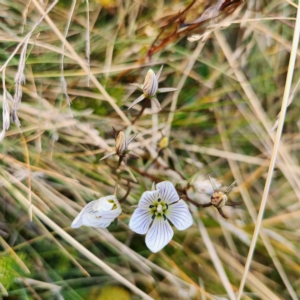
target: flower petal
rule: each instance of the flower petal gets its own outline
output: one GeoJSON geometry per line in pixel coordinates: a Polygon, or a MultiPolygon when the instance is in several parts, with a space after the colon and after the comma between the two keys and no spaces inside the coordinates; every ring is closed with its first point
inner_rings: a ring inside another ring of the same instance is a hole
{"type": "Polygon", "coordinates": [[[131,217],[129,224],[130,229],[135,232],[139,234],[143,234],[147,233],[149,227],[152,220],[151,215],[150,209],[144,208],[137,208],[131,217]]]}
{"type": "Polygon", "coordinates": [[[158,80],[161,74],[163,67],[163,65],[162,65],[158,72],[157,71],[156,76],[157,80],[158,80]]]}
{"type": "Polygon", "coordinates": [[[170,205],[166,213],[166,216],[173,224],[178,230],[184,230],[191,226],[193,223],[192,215],[191,214],[186,203],[182,200],[177,201],[179,202],[170,205]]]}
{"type": "MultiPolygon", "coordinates": [[[[212,185],[209,179],[205,179],[204,176],[200,175],[198,176],[197,176],[193,183],[190,184],[194,187],[196,191],[200,193],[213,194],[214,190],[212,185]]],[[[218,189],[221,187],[221,183],[214,178],[212,176],[211,178],[213,181],[216,189],[218,189]]]]}
{"type": "Polygon", "coordinates": [[[158,87],[158,82],[155,74],[152,69],[149,69],[146,75],[145,80],[143,86],[143,92],[146,98],[147,97],[151,97],[155,95],[157,91],[158,87]]]}
{"type": "Polygon", "coordinates": [[[162,199],[163,200],[168,204],[170,204],[179,200],[179,196],[174,186],[171,182],[167,181],[165,181],[158,183],[156,186],[162,199]]]}
{"type": "Polygon", "coordinates": [[[99,200],[95,200],[90,202],[83,208],[79,214],[72,223],[71,226],[73,228],[78,228],[83,225],[88,226],[97,227],[101,227],[103,228],[109,226],[112,221],[116,218],[118,217],[122,210],[119,203],[117,202],[116,201],[117,207],[118,208],[107,211],[94,211],[93,206],[98,203],[96,202],[99,200]]]}
{"type": "Polygon", "coordinates": [[[111,210],[112,210],[114,205],[117,201],[116,197],[113,195],[108,195],[110,196],[100,197],[100,198],[96,200],[95,204],[93,206],[93,210],[98,212],[101,211],[105,213],[111,210]]]}
{"type": "Polygon", "coordinates": [[[138,97],[138,98],[134,100],[132,104],[128,107],[128,110],[132,108],[133,106],[140,102],[144,99],[145,99],[145,97],[142,93],[142,95],[138,97]]]}
{"type": "Polygon", "coordinates": [[[128,139],[126,143],[127,145],[128,146],[132,141],[138,134],[139,133],[134,133],[136,134],[131,135],[128,139]]]}
{"type": "Polygon", "coordinates": [[[116,154],[116,151],[112,151],[114,152],[111,152],[106,155],[100,159],[100,161],[105,159],[116,154]]]}
{"type": "Polygon", "coordinates": [[[165,246],[167,245],[172,238],[174,233],[168,221],[160,217],[156,217],[153,223],[146,236],[146,244],[149,249],[153,252],[155,253],[159,251],[165,246]]]}
{"type": "Polygon", "coordinates": [[[142,90],[143,86],[142,84],[134,83],[130,83],[131,86],[133,86],[137,87],[142,90]]]}
{"type": "Polygon", "coordinates": [[[143,193],[139,202],[138,207],[143,208],[147,208],[155,202],[158,198],[159,193],[156,189],[156,191],[147,191],[143,193]]]}
{"type": "Polygon", "coordinates": [[[118,204],[117,208],[109,211],[94,212],[96,216],[100,216],[104,218],[110,219],[114,219],[118,217],[122,211],[122,210],[120,206],[120,204],[118,204]]]}
{"type": "Polygon", "coordinates": [[[179,90],[176,88],[167,87],[165,88],[159,88],[157,91],[157,93],[174,92],[173,91],[179,90]]]}
{"type": "Polygon", "coordinates": [[[152,184],[151,191],[155,191],[156,189],[156,185],[154,181],[152,184]]]}
{"type": "Polygon", "coordinates": [[[126,137],[123,131],[120,131],[117,136],[115,143],[115,145],[116,153],[120,156],[124,155],[126,153],[127,149],[126,137]]]}
{"type": "Polygon", "coordinates": [[[71,225],[72,228],[78,228],[83,225],[82,220],[83,214],[87,213],[91,213],[93,210],[93,206],[97,200],[95,200],[90,202],[80,211],[80,212],[74,220],[71,225]]]}
{"type": "Polygon", "coordinates": [[[85,213],[82,218],[82,225],[93,227],[105,228],[108,227],[115,218],[96,217],[95,213],[85,213]]]}
{"type": "Polygon", "coordinates": [[[161,110],[161,106],[157,98],[153,97],[155,98],[151,98],[151,99],[158,108],[160,110],[161,110]]]}

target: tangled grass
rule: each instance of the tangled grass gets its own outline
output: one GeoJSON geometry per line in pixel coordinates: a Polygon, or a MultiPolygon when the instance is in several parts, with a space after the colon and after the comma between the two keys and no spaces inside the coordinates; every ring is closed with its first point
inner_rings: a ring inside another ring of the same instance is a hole
{"type": "Polygon", "coordinates": [[[51,2],[1,0],[0,26],[2,94],[0,98],[3,110],[0,161],[0,292],[9,299],[237,299],[298,299],[300,295],[300,266],[299,253],[300,225],[299,109],[298,94],[299,62],[292,66],[289,59],[300,54],[293,35],[297,36],[297,4],[290,1],[245,1],[232,12],[214,13],[203,23],[179,29],[180,24],[194,21],[207,9],[206,2],[200,1],[185,12],[191,1],[58,1],[51,2]],[[157,254],[152,254],[144,245],[144,238],[128,229],[129,218],[143,191],[150,189],[152,182],[167,180],[177,182],[191,178],[197,171],[207,177],[211,173],[226,186],[236,179],[238,185],[231,193],[232,200],[245,203],[237,208],[227,207],[223,210],[229,218],[224,220],[214,208],[198,208],[190,204],[195,224],[186,231],[176,231],[171,243],[157,254]],[[126,195],[127,181],[131,181],[131,190],[117,223],[107,229],[83,227],[74,231],[69,225],[86,202],[115,192],[117,158],[98,161],[115,146],[111,127],[128,132],[140,132],[130,146],[141,158],[128,159],[128,171],[123,170],[117,197],[126,195]],[[156,73],[164,63],[160,87],[177,87],[177,92],[157,95],[162,108],[158,114],[154,107],[147,107],[141,117],[132,124],[142,107],[139,103],[131,110],[126,110],[139,93],[130,83],[141,82],[150,66],[156,73]],[[277,119],[282,103],[290,105],[281,119],[277,119]],[[161,152],[159,144],[162,138],[168,139],[168,147],[161,152]],[[290,94],[288,72],[292,82],[290,94]],[[284,120],[284,131],[280,134],[284,120]]]}

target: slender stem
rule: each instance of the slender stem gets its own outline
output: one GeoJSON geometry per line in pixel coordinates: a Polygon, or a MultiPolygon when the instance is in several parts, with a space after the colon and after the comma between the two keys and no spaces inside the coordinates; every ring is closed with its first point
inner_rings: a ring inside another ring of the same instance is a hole
{"type": "Polygon", "coordinates": [[[117,175],[118,176],[116,181],[115,183],[114,190],[114,194],[113,192],[114,196],[118,197],[117,196],[117,193],[119,181],[119,176],[117,175]]]}
{"type": "Polygon", "coordinates": [[[119,169],[124,158],[124,155],[120,156],[119,157],[118,163],[116,171],[118,171],[118,169],[119,169]]]}
{"type": "Polygon", "coordinates": [[[204,206],[207,204],[205,204],[203,205],[196,202],[189,198],[187,194],[187,190],[185,189],[183,190],[184,196],[188,202],[192,203],[194,206],[198,207],[208,207],[208,204],[209,204],[210,207],[211,205],[211,203],[209,203],[208,202],[207,206],[204,206]]]}
{"type": "Polygon", "coordinates": [[[221,216],[226,219],[228,218],[224,213],[222,209],[223,208],[217,208],[218,211],[221,216]]]}
{"type": "MultiPolygon", "coordinates": [[[[76,240],[62,228],[54,222],[42,212],[39,208],[32,204],[33,214],[49,227],[53,230],[63,239],[68,243],[75,249],[82,254],[93,263],[99,267],[106,272],[106,273],[119,282],[141,297],[142,299],[153,300],[153,298],[141,290],[134,284],[113,269],[102,260],[87,249],[80,243],[76,240]]],[[[1,180],[3,180],[5,186],[14,196],[22,205],[22,206],[26,208],[31,204],[18,190],[14,188],[10,181],[1,176],[1,180]]]]}
{"type": "Polygon", "coordinates": [[[120,204],[124,202],[129,194],[131,190],[130,181],[128,181],[127,188],[127,192],[126,193],[119,201],[120,204]]]}
{"type": "Polygon", "coordinates": [[[250,267],[257,240],[261,226],[264,212],[271,183],[275,165],[280,143],[281,136],[285,118],[286,112],[292,81],[296,58],[298,46],[300,31],[300,0],[299,0],[298,4],[297,15],[293,39],[292,47],[289,64],[284,92],[281,109],[280,116],[273,149],[267,177],[264,190],[255,228],[250,247],[248,254],[244,271],[242,279],[240,285],[237,297],[236,299],[238,300],[241,298],[246,280],[250,267]]]}
{"type": "Polygon", "coordinates": [[[138,173],[138,174],[148,178],[155,182],[159,182],[161,178],[157,176],[153,175],[143,171],[138,168],[134,166],[131,166],[131,169],[138,173]]]}
{"type": "Polygon", "coordinates": [[[118,172],[120,168],[122,162],[124,158],[124,155],[120,156],[119,157],[118,164],[116,170],[116,174],[117,178],[115,184],[114,190],[114,194],[117,198],[117,192],[120,179],[119,172],[118,172]]]}
{"type": "Polygon", "coordinates": [[[131,122],[133,126],[137,120],[141,117],[144,111],[150,102],[151,100],[150,98],[146,98],[140,111],[133,121],[131,122]]]}
{"type": "Polygon", "coordinates": [[[164,149],[159,149],[158,153],[157,151],[157,156],[145,167],[144,172],[146,172],[150,167],[152,165],[156,162],[163,150],[164,149]]]}

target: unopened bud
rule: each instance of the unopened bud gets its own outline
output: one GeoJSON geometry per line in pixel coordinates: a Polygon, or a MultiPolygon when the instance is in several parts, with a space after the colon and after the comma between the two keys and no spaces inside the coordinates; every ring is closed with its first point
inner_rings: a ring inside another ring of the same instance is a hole
{"type": "Polygon", "coordinates": [[[164,149],[168,147],[169,143],[169,141],[168,137],[164,136],[159,142],[158,145],[160,149],[164,149]]]}
{"type": "Polygon", "coordinates": [[[127,149],[127,145],[125,136],[124,132],[120,131],[116,139],[116,153],[120,156],[122,156],[126,154],[127,149]]]}
{"type": "Polygon", "coordinates": [[[158,81],[155,74],[151,68],[147,73],[145,79],[143,87],[143,92],[145,97],[152,97],[156,95],[158,88],[158,81]]]}

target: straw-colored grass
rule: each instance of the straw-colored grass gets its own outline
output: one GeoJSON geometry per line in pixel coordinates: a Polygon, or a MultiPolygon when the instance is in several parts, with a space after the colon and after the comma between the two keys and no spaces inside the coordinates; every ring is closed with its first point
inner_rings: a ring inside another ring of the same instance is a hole
{"type": "MultiPolygon", "coordinates": [[[[211,3],[196,0],[194,9],[184,10],[194,1],[56,1],[50,2],[1,0],[0,31],[2,127],[0,161],[0,294],[15,299],[107,299],[107,295],[119,299],[300,299],[300,285],[299,234],[300,230],[299,101],[299,72],[298,68],[300,19],[298,3],[290,1],[245,1],[233,11],[214,12],[199,26],[182,28],[180,33],[174,31],[180,18],[193,22],[211,3]],[[162,251],[154,254],[145,246],[145,237],[134,233],[128,227],[129,220],[142,193],[151,189],[152,183],[167,180],[177,183],[189,179],[198,171],[206,177],[211,174],[227,186],[236,179],[237,187],[228,195],[232,201],[244,201],[241,206],[223,208],[228,219],[222,218],[214,207],[200,208],[188,203],[194,219],[194,225],[184,231],[175,231],[173,239],[162,251]],[[117,195],[120,199],[126,194],[128,180],[131,188],[118,221],[107,229],[84,227],[72,229],[70,224],[85,204],[102,196],[113,194],[117,183],[117,195]],[[156,72],[164,65],[159,87],[177,87],[176,92],[157,95],[163,109],[159,113],[153,104],[148,106],[141,117],[131,124],[143,107],[143,102],[127,109],[140,94],[130,83],[143,83],[145,74],[150,67],[156,72]],[[112,127],[138,136],[129,146],[142,158],[130,157],[119,173],[115,172],[118,161],[116,157],[99,160],[116,146],[112,127]],[[168,137],[169,146],[162,151],[158,145],[162,137],[168,137]],[[193,42],[186,40],[194,33],[193,42]]],[[[221,0],[212,4],[219,7],[221,0]]]]}

